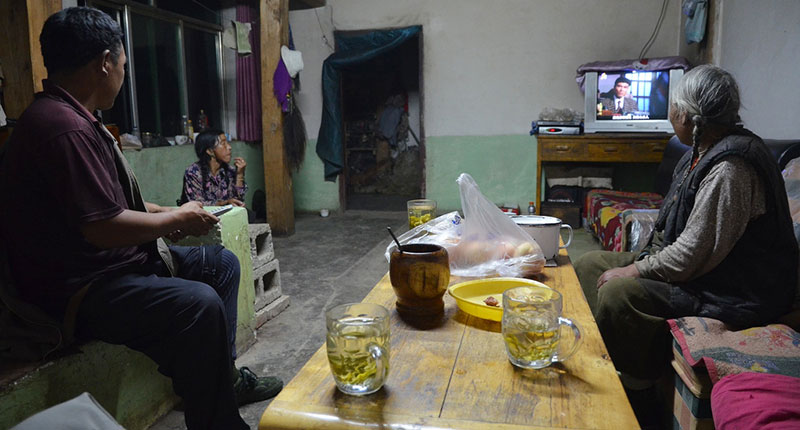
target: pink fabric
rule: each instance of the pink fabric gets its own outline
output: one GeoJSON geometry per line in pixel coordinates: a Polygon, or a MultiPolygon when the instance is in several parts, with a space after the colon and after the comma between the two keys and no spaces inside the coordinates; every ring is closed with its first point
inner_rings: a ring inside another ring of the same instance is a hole
{"type": "Polygon", "coordinates": [[[248,55],[237,55],[236,61],[237,122],[236,131],[238,140],[249,141],[258,141],[262,139],[260,65],[260,40],[258,12],[248,5],[238,4],[236,8],[236,21],[252,23],[252,30],[249,37],[252,53],[248,55]]]}
{"type": "Polygon", "coordinates": [[[783,375],[752,373],[748,372],[727,376],[714,385],[711,395],[711,405],[714,423],[717,430],[759,429],[764,430],[783,430],[800,429],[800,379],[783,375]]]}

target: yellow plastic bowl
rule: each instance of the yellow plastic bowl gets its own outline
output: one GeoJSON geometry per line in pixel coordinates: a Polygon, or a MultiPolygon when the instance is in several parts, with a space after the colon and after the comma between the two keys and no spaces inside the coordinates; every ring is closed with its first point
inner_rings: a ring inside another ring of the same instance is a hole
{"type": "Polygon", "coordinates": [[[484,319],[496,321],[501,321],[503,312],[502,305],[502,293],[508,289],[520,286],[539,286],[549,288],[548,286],[540,282],[533,280],[521,278],[490,278],[464,282],[452,285],[448,289],[451,296],[455,298],[458,307],[466,313],[484,319]],[[488,296],[493,296],[498,302],[498,307],[486,305],[484,301],[488,296]]]}

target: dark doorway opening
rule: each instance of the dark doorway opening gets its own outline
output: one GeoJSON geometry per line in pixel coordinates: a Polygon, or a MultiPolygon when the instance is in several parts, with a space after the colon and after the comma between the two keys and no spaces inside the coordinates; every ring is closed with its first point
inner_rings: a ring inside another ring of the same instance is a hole
{"type": "Polygon", "coordinates": [[[345,209],[382,210],[406,210],[406,200],[422,197],[424,192],[424,143],[422,125],[422,102],[420,58],[421,35],[417,34],[391,50],[359,64],[349,66],[341,71],[341,81],[344,163],[342,191],[345,209]]]}

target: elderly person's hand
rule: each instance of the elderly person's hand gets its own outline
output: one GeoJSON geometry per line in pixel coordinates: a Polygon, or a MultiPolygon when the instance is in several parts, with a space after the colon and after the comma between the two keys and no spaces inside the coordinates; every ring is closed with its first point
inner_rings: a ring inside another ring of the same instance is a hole
{"type": "Polygon", "coordinates": [[[631,264],[627,266],[610,269],[606,271],[598,278],[597,283],[597,289],[601,288],[604,284],[612,279],[619,278],[640,278],[641,276],[638,270],[634,264],[631,264]]]}
{"type": "Polygon", "coordinates": [[[241,157],[235,157],[233,161],[237,172],[237,175],[243,175],[247,164],[245,160],[241,157]]]}

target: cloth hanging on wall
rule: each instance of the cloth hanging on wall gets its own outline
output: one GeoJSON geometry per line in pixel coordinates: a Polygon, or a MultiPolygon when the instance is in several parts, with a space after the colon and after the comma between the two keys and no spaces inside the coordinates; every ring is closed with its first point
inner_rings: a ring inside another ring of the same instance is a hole
{"type": "Polygon", "coordinates": [[[336,36],[337,51],[332,54],[324,61],[322,73],[323,101],[322,117],[315,151],[324,163],[324,176],[326,181],[335,181],[338,174],[342,171],[344,166],[343,153],[343,134],[340,86],[341,70],[349,66],[360,64],[394,49],[421,32],[421,26],[415,26],[399,29],[373,31],[359,36],[336,36]]]}
{"type": "Polygon", "coordinates": [[[245,54],[249,54],[252,52],[250,43],[249,39],[251,30],[251,24],[248,22],[243,22],[233,21],[235,32],[236,39],[237,53],[241,55],[245,54]]]}
{"type": "Polygon", "coordinates": [[[685,26],[685,36],[687,40],[687,44],[702,42],[705,34],[707,15],[707,0],[684,0],[682,7],[683,13],[688,17],[685,26]]]}
{"type": "Polygon", "coordinates": [[[289,96],[292,86],[292,81],[290,75],[282,58],[280,58],[273,76],[273,91],[276,98],[280,105],[283,112],[288,112],[290,107],[289,104],[289,96]]]}
{"type": "MultiPolygon", "coordinates": [[[[238,140],[249,141],[258,141],[262,139],[261,105],[260,38],[255,32],[250,32],[250,43],[252,54],[248,55],[236,55],[236,95],[237,99],[236,108],[236,136],[238,140]]],[[[247,5],[240,4],[236,6],[236,21],[251,23],[253,28],[259,28],[258,19],[258,11],[247,5]]]]}

